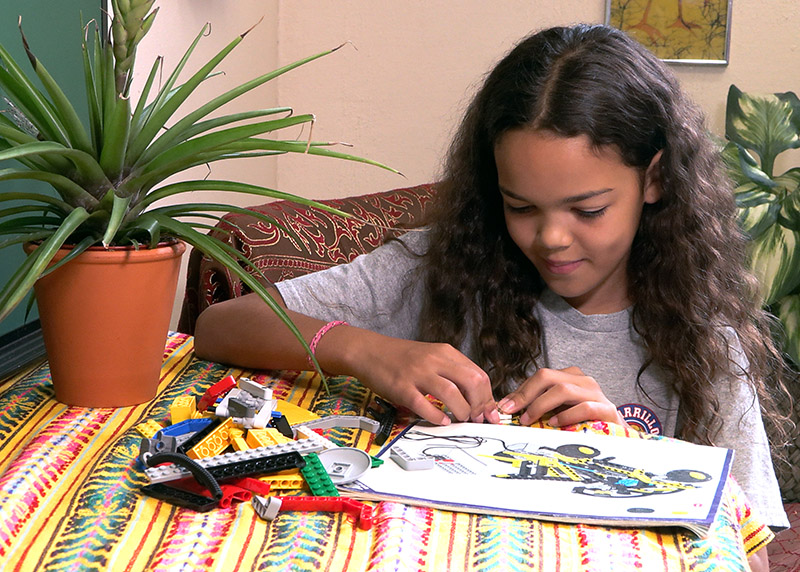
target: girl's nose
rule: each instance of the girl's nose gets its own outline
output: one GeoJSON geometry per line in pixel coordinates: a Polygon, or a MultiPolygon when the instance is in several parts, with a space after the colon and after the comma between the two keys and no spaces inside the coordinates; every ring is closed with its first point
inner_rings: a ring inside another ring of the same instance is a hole
{"type": "Polygon", "coordinates": [[[572,239],[571,234],[565,226],[554,220],[542,220],[537,233],[537,240],[540,246],[547,250],[561,250],[570,246],[572,239]]]}

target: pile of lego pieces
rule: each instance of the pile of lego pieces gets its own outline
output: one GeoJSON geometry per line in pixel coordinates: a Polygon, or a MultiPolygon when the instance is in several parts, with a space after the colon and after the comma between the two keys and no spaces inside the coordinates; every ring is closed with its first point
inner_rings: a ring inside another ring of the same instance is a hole
{"type": "Polygon", "coordinates": [[[357,427],[385,437],[392,426],[388,414],[378,421],[364,416],[340,415],[322,417],[284,401],[274,400],[270,389],[248,379],[229,376],[214,385],[198,400],[190,396],[181,396],[174,401],[170,409],[171,425],[166,428],[151,420],[136,428],[143,434],[140,450],[140,459],[151,484],[141,488],[143,493],[169,503],[199,511],[229,506],[231,502],[250,499],[258,515],[268,520],[275,519],[279,510],[312,510],[345,512],[355,515],[359,528],[368,529],[372,524],[372,507],[354,500],[340,497],[335,484],[352,482],[380,462],[358,448],[338,446],[321,435],[321,430],[333,427],[357,427]],[[275,496],[277,490],[295,490],[308,487],[312,496],[275,496]],[[290,425],[285,414],[289,415],[295,423],[290,425]]]}

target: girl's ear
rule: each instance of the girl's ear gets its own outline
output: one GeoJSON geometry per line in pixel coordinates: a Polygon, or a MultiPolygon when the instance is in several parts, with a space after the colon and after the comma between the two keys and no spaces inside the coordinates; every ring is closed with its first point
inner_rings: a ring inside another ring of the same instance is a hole
{"type": "Polygon", "coordinates": [[[645,173],[643,194],[644,202],[650,204],[658,202],[661,198],[660,160],[663,150],[659,150],[653,158],[645,173]]]}

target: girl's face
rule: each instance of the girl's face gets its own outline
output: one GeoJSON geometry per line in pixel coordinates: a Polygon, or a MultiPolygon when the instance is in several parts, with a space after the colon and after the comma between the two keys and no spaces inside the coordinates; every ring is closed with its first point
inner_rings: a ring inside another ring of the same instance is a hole
{"type": "Polygon", "coordinates": [[[637,169],[627,166],[613,147],[593,149],[587,136],[565,138],[546,131],[515,129],[504,134],[495,146],[495,157],[507,228],[512,239],[536,267],[548,287],[585,315],[617,312],[629,307],[627,265],[633,240],[636,233],[644,204],[659,201],[660,193],[656,172],[658,154],[648,169],[643,182],[637,169]]]}

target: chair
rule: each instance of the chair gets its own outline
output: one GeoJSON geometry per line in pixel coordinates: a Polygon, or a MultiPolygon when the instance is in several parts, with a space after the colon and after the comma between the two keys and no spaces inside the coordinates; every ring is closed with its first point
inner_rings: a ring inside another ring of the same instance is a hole
{"type": "MultiPolygon", "coordinates": [[[[353,260],[357,256],[372,250],[384,242],[388,236],[401,234],[403,230],[419,225],[433,195],[433,185],[427,184],[359,196],[318,201],[354,216],[349,218],[285,201],[277,201],[250,208],[271,217],[291,232],[248,215],[228,213],[211,233],[245,255],[259,268],[270,283],[299,276],[353,260]]],[[[189,258],[185,296],[178,327],[181,332],[193,334],[197,316],[211,304],[247,293],[247,287],[227,269],[193,248],[189,258]]]]}

